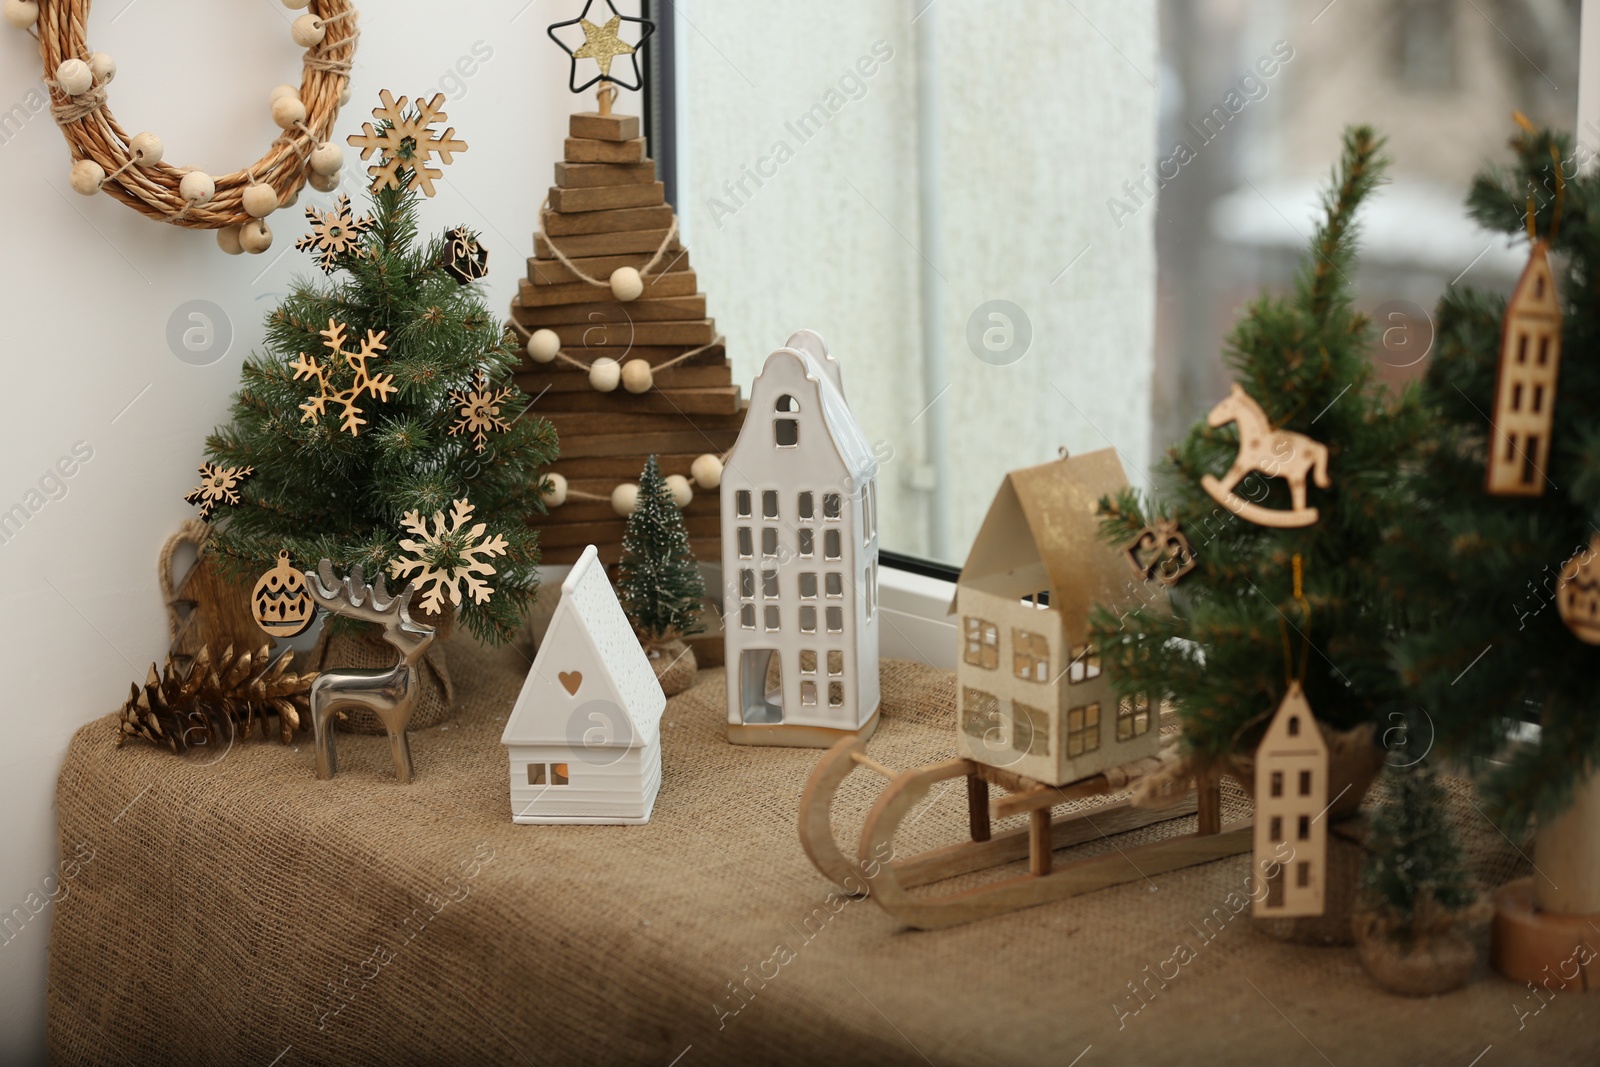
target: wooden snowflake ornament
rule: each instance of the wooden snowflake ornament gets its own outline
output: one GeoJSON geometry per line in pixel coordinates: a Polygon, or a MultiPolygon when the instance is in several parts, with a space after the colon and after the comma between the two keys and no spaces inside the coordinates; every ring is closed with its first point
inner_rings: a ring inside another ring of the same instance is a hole
{"type": "Polygon", "coordinates": [[[507,554],[508,543],[500,534],[485,538],[486,523],[470,524],[474,508],[467,499],[453,501],[448,527],[443,512],[434,514],[432,529],[418,511],[407,512],[401,525],[416,536],[400,540],[400,548],[411,557],[390,561],[388,568],[391,579],[410,578],[421,599],[422,611],[440,612],[447,594],[452,606],[462,604],[462,583],[476,604],[485,604],[491,597],[494,589],[482,578],[497,573],[488,559],[507,554]]]}
{"type": "Polygon", "coordinates": [[[362,133],[349,136],[348,144],[361,149],[361,158],[368,161],[376,152],[380,158],[367,169],[374,193],[386,188],[408,191],[419,189],[429,198],[435,195],[434,180],[443,177],[443,172],[428,165],[435,156],[444,166],[453,163],[453,153],[466,151],[469,145],[455,138],[453,126],[438,135],[431,126],[448,118],[442,108],[446,98],[441,92],[428,101],[418,98],[413,109],[408,109],[409,98],[402,95],[397,102],[387,88],[380,93],[381,105],[372,112],[379,125],[364,123],[362,133]],[[409,171],[409,177],[402,176],[401,170],[409,171]]]}
{"type": "Polygon", "coordinates": [[[372,374],[367,362],[387,350],[383,340],[387,332],[370,331],[357,352],[345,351],[346,325],[330,318],[328,329],[320,331],[331,354],[329,364],[321,364],[316,357],[301,353],[291,365],[295,371],[294,379],[316,379],[320,391],[299,407],[304,413],[301,422],[320,422],[329,403],[337,404],[343,409],[341,429],[358,437],[360,427],[369,424],[357,403],[365,393],[381,403],[397,390],[392,374],[372,374]],[[352,374],[348,385],[341,389],[335,385],[346,376],[340,372],[340,359],[352,374]]]}
{"type": "Polygon", "coordinates": [[[198,468],[201,478],[200,484],[184,496],[185,502],[200,506],[200,518],[208,523],[217,505],[235,506],[241,501],[240,488],[243,482],[254,474],[254,467],[225,467],[209,462],[203,462],[198,468]]]}
{"type": "Polygon", "coordinates": [[[470,432],[473,438],[475,451],[480,454],[485,450],[488,433],[502,433],[510,430],[510,425],[500,414],[502,404],[514,395],[514,389],[507,387],[491,392],[487,373],[481,369],[476,372],[473,390],[454,390],[449,394],[451,403],[457,407],[458,418],[448,431],[449,437],[470,432]]]}
{"type": "Polygon", "coordinates": [[[311,249],[316,253],[318,266],[329,275],[336,269],[340,257],[360,252],[360,236],[372,226],[372,219],[366,216],[354,217],[349,198],[341,194],[336,210],[320,212],[312,205],[304,210],[313,231],[296,242],[295,249],[302,250],[311,249]]]}

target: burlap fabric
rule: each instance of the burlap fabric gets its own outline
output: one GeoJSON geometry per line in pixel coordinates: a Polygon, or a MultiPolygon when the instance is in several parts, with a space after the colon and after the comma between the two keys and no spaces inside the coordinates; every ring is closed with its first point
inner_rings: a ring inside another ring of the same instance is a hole
{"type": "MultiPolygon", "coordinates": [[[[317,782],[310,747],[253,742],[207,764],[143,746],[114,749],[115,719],[100,718],[77,733],[61,776],[57,801],[63,853],[92,851],[56,908],[50,959],[49,1044],[56,1062],[162,1064],[789,1063],[1178,1065],[1307,1063],[1368,1064],[1469,1063],[1492,1043],[1489,1064],[1594,1064],[1600,1056],[1596,1000],[1568,992],[1544,1001],[1482,967],[1472,986],[1425,1002],[1387,996],[1369,983],[1352,949],[1285,946],[1231,915],[1225,902],[1246,883],[1247,855],[940,932],[902,932],[873,902],[837,897],[804,858],[796,836],[797,799],[818,752],[729,746],[723,739],[724,684],[716,671],[669,705],[664,718],[664,781],[651,824],[639,827],[535,827],[511,823],[500,732],[528,662],[512,649],[489,653],[460,640],[448,648],[458,689],[458,719],[413,735],[417,781],[395,785],[383,738],[341,737],[339,777],[317,782]]],[[[952,754],[952,678],[915,664],[886,663],[884,722],[869,751],[888,764],[907,768],[952,754]]],[[[960,839],[967,821],[959,779],[908,818],[899,846],[910,851],[960,839]]],[[[1517,857],[1456,784],[1453,796],[1476,870],[1496,881],[1513,872],[1517,857]]],[[[880,786],[864,771],[845,782],[837,821],[853,833],[880,786]]]]}

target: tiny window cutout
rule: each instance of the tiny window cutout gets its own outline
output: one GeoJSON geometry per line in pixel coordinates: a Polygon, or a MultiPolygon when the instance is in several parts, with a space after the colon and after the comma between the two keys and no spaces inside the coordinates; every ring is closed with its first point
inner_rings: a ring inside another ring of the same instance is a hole
{"type": "Polygon", "coordinates": [[[1518,451],[1517,440],[1517,434],[1508,432],[1506,435],[1506,444],[1504,458],[1507,461],[1514,459],[1518,451]]]}
{"type": "Polygon", "coordinates": [[[1534,296],[1537,298],[1542,298],[1544,294],[1544,278],[1536,275],[1534,287],[1534,296]]]}
{"type": "Polygon", "coordinates": [[[1542,335],[1539,340],[1537,360],[1538,365],[1543,366],[1548,364],[1550,339],[1548,335],[1542,335]]]}
{"type": "Polygon", "coordinates": [[[1301,770],[1299,773],[1299,795],[1303,797],[1310,796],[1312,789],[1312,772],[1309,770],[1301,770]]]}
{"type": "Polygon", "coordinates": [[[998,699],[993,695],[983,691],[971,688],[964,688],[962,696],[962,730],[970,737],[981,739],[991,730],[998,728],[1000,719],[998,699]]]}
{"type": "Polygon", "coordinates": [[[778,554],[778,529],[774,527],[767,527],[762,529],[762,552],[764,556],[775,558],[778,554]]]}
{"type": "Polygon", "coordinates": [[[546,765],[530,763],[527,766],[528,785],[543,785],[546,781],[546,765]]]}
{"type": "Polygon", "coordinates": [[[829,682],[829,706],[835,708],[842,707],[845,701],[844,682],[837,681],[829,682]]]}
{"type": "Polygon", "coordinates": [[[1268,890],[1266,905],[1268,909],[1281,909],[1284,905],[1284,875],[1282,866],[1274,867],[1268,882],[1268,890]]]}
{"type": "Polygon", "coordinates": [[[1513,383],[1510,407],[1513,412],[1519,412],[1522,407],[1522,403],[1523,387],[1521,383],[1513,383]]]}
{"type": "Polygon", "coordinates": [[[1298,888],[1306,888],[1310,886],[1311,865],[1309,861],[1298,861],[1296,867],[1296,883],[1298,888]]]}
{"type": "Polygon", "coordinates": [[[800,672],[808,674],[812,674],[816,673],[818,662],[817,654],[815,650],[807,649],[799,652],[799,658],[800,672]]]}
{"type": "Polygon", "coordinates": [[[799,576],[799,586],[800,596],[805,599],[815,599],[818,594],[817,572],[802,572],[799,576]]]}
{"type": "Polygon", "coordinates": [[[1130,697],[1126,696],[1119,698],[1117,713],[1117,738],[1118,742],[1130,740],[1143,735],[1149,731],[1151,723],[1149,698],[1143,693],[1130,697]]]}
{"type": "Polygon", "coordinates": [[[754,571],[749,568],[740,568],[740,596],[746,599],[755,598],[755,586],[754,571]]]}
{"type": "Polygon", "coordinates": [[[803,528],[797,532],[799,554],[803,557],[812,557],[814,553],[814,530],[803,528]]]}
{"type": "Polygon", "coordinates": [[[867,501],[866,511],[869,538],[877,535],[877,498],[875,480],[866,484],[867,501]]]}
{"type": "Polygon", "coordinates": [[[799,607],[799,626],[802,633],[815,634],[817,627],[816,606],[808,604],[799,607]]]}
{"type": "Polygon", "coordinates": [[[793,396],[788,394],[783,394],[777,400],[775,406],[775,411],[779,413],[796,414],[800,412],[800,406],[797,399],[793,396]]]}
{"type": "Polygon", "coordinates": [[[765,490],[762,494],[762,511],[764,519],[774,520],[779,517],[778,493],[774,490],[765,490]]]}
{"type": "Polygon", "coordinates": [[[965,639],[964,646],[964,659],[967,664],[992,670],[998,667],[998,629],[993,623],[977,617],[965,616],[963,622],[965,639]]]}
{"type": "Polygon", "coordinates": [[[1283,840],[1282,829],[1282,816],[1275,815],[1270,818],[1269,838],[1275,842],[1279,842],[1283,840]]]}
{"type": "Polygon", "coordinates": [[[756,626],[756,618],[755,605],[751,603],[747,603],[741,606],[740,617],[741,628],[745,629],[754,630],[756,626]]]}
{"type": "Polygon", "coordinates": [[[824,544],[824,550],[825,559],[836,561],[842,559],[842,542],[840,530],[835,529],[825,531],[824,544]]]}
{"type": "Polygon", "coordinates": [[[1294,737],[1299,735],[1300,731],[1300,721],[1298,716],[1290,716],[1287,723],[1287,731],[1289,736],[1294,737]]]}
{"type": "Polygon", "coordinates": [[[564,763],[552,765],[551,772],[551,786],[564,786],[569,784],[569,769],[568,764],[564,763]]]}
{"type": "Polygon", "coordinates": [[[1311,835],[1311,817],[1303,814],[1298,817],[1297,832],[1298,840],[1303,841],[1309,840],[1311,835]]]}
{"type": "Polygon", "coordinates": [[[866,616],[868,620],[873,618],[875,611],[877,592],[876,562],[868,565],[865,581],[865,594],[866,616]]]}
{"type": "Polygon", "coordinates": [[[1012,746],[1015,751],[1030,755],[1047,756],[1049,752],[1050,721],[1048,713],[1042,709],[1023,704],[1013,703],[1014,714],[1013,719],[1012,746]]]}
{"type": "Polygon", "coordinates": [[[1270,796],[1275,798],[1283,796],[1284,786],[1284,777],[1283,772],[1273,771],[1270,777],[1270,796]]]}
{"type": "Polygon", "coordinates": [[[1541,438],[1537,435],[1530,435],[1526,438],[1522,476],[1522,483],[1531,485],[1535,483],[1538,471],[1537,460],[1541,444],[1541,438]]]}
{"type": "Polygon", "coordinates": [[[828,650],[827,659],[828,674],[832,676],[842,676],[844,669],[844,658],[842,650],[828,650]]]}
{"type": "Polygon", "coordinates": [[[811,520],[815,518],[814,507],[814,495],[810,490],[798,494],[797,512],[800,520],[811,520]]]}
{"type": "Polygon", "coordinates": [[[736,494],[736,516],[740,518],[750,518],[752,513],[752,495],[750,490],[738,490],[736,494]]]}
{"type": "Polygon", "coordinates": [[[1098,703],[1069,709],[1067,716],[1067,740],[1068,756],[1073,758],[1098,750],[1100,746],[1100,707],[1098,703]]]}
{"type": "Polygon", "coordinates": [[[1531,410],[1534,414],[1538,414],[1542,413],[1544,394],[1544,386],[1537,383],[1534,387],[1531,405],[1531,410]]]}
{"type": "Polygon", "coordinates": [[[1516,360],[1519,363],[1527,363],[1527,358],[1528,338],[1526,333],[1520,333],[1518,337],[1518,344],[1516,360]]]}
{"type": "Polygon", "coordinates": [[[776,605],[767,605],[764,610],[764,615],[765,629],[769,632],[777,632],[780,628],[780,608],[776,605]]]}
{"type": "Polygon", "coordinates": [[[842,499],[840,493],[825,493],[823,497],[823,514],[825,520],[838,520],[841,515],[842,499]]]}
{"type": "Polygon", "coordinates": [[[830,598],[839,598],[843,596],[843,578],[840,572],[829,572],[825,575],[826,595],[830,598]]]}
{"type": "Polygon", "coordinates": [[[1014,674],[1017,678],[1031,682],[1044,683],[1050,681],[1048,638],[1044,635],[1013,628],[1013,641],[1014,674]]]}
{"type": "Polygon", "coordinates": [[[1072,660],[1069,666],[1068,675],[1068,684],[1079,684],[1099,677],[1101,673],[1101,661],[1097,648],[1091,644],[1083,644],[1072,649],[1072,660]]]}
{"type": "Polygon", "coordinates": [[[817,702],[817,682],[809,680],[803,680],[801,683],[801,704],[809,706],[815,706],[817,702]]]}
{"type": "Polygon", "coordinates": [[[782,448],[796,447],[798,443],[798,421],[794,419],[777,419],[774,423],[774,438],[776,446],[782,448]]]}
{"type": "Polygon", "coordinates": [[[843,609],[834,605],[826,608],[826,620],[828,633],[843,633],[843,609]]]}
{"type": "Polygon", "coordinates": [[[768,599],[776,599],[779,595],[779,583],[777,570],[772,568],[763,568],[762,573],[762,582],[763,596],[768,599]]]}
{"type": "Polygon", "coordinates": [[[753,558],[753,536],[751,528],[746,526],[740,526],[737,531],[738,553],[741,558],[753,558]]]}

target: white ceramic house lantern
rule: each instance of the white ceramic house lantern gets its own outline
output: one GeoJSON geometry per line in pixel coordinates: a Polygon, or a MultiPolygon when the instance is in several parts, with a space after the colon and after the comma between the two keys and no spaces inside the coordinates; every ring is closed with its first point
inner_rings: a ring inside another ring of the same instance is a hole
{"type": "Polygon", "coordinates": [[[740,744],[827,747],[845,735],[871,736],[879,710],[877,461],[845,399],[839,367],[816,332],[801,329],[769,357],[752,386],[747,418],[726,464],[720,491],[729,741],[740,744]]]}
{"type": "Polygon", "coordinates": [[[661,783],[660,719],[667,701],[591,544],[561,585],[561,597],[505,728],[501,741],[508,750],[512,817],[517,823],[646,823],[661,783]]]}

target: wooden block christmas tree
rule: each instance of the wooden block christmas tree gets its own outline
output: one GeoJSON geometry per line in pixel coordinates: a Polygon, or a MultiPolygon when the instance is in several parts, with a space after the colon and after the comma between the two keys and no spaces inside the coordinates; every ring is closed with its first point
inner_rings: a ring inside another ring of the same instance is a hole
{"type": "Polygon", "coordinates": [[[574,114],[528,265],[528,274],[511,306],[511,319],[528,352],[516,382],[537,399],[531,410],[554,424],[562,447],[549,516],[539,520],[544,562],[575,563],[586,545],[595,544],[604,564],[620,559],[626,514],[636,497],[630,490],[648,454],[656,454],[662,474],[673,481],[696,559],[720,560],[718,488],[722,456],[734,445],[746,409],[723,345],[678,234],[676,217],[647,153],[638,117],[610,113],[616,91],[609,67],[617,55],[637,59],[637,45],[625,45],[616,34],[624,18],[614,14],[599,26],[583,18],[551,27],[551,34],[574,58],[574,83],[578,58],[595,58],[601,70],[599,81],[599,110],[574,114]],[[584,45],[570,49],[556,32],[575,23],[585,32],[584,45]]]}

